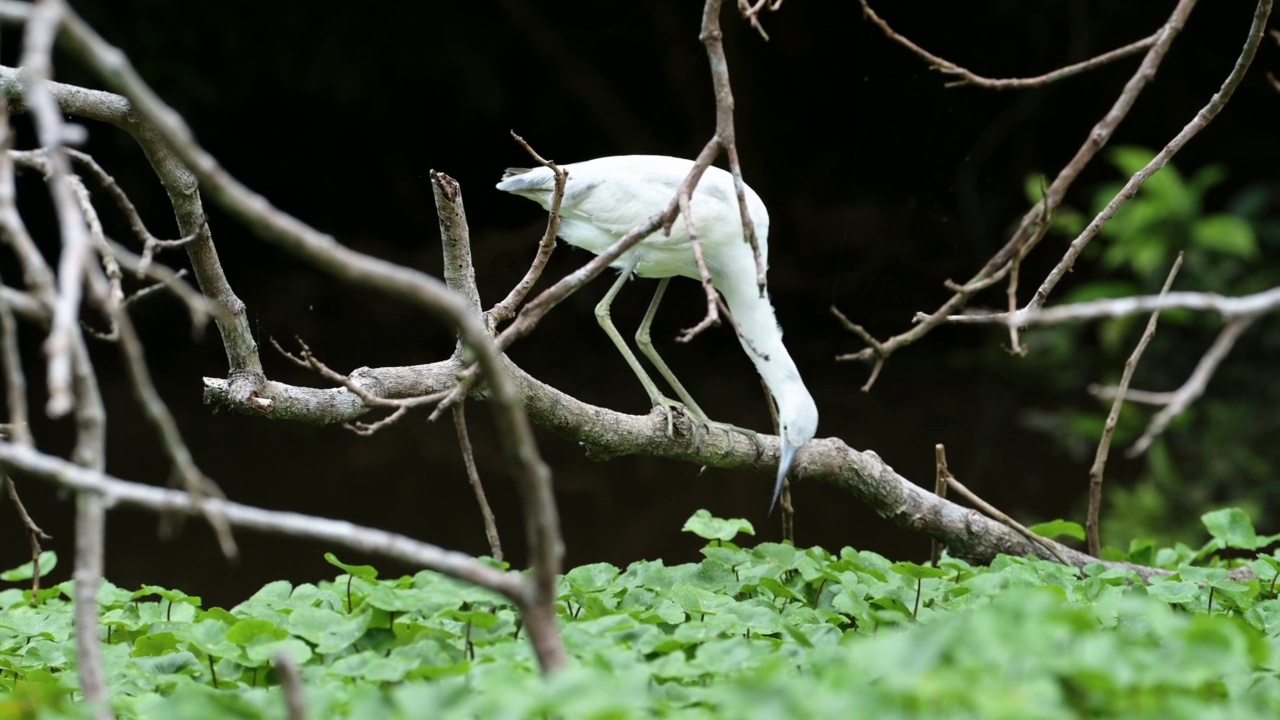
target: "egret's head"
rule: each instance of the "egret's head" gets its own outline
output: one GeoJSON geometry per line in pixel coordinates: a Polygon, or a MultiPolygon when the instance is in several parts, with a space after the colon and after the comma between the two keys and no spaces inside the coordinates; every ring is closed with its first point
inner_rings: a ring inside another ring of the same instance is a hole
{"type": "Polygon", "coordinates": [[[781,445],[780,459],[774,492],[770,507],[770,514],[776,504],[784,481],[793,464],[798,450],[815,435],[818,421],[818,413],[812,397],[802,383],[797,382],[794,386],[789,386],[777,399],[779,414],[781,445]]]}

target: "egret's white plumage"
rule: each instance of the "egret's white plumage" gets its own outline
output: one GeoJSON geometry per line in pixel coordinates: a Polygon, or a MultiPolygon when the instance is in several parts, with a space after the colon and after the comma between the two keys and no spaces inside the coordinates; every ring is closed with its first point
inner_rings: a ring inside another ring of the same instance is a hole
{"type": "MultiPolygon", "coordinates": [[[[757,289],[755,257],[744,239],[740,212],[731,174],[719,168],[709,167],[695,188],[690,205],[696,232],[712,282],[726,302],[741,334],[740,342],[777,402],[782,439],[781,457],[773,499],[774,504],[797,450],[815,435],[818,417],[816,406],[784,344],[771,302],[757,289]]],[[[559,236],[570,244],[599,254],[668,204],[694,164],[689,160],[664,156],[633,155],[608,157],[560,166],[569,173],[562,202],[559,236]]],[[[702,413],[647,343],[649,321],[665,287],[665,279],[676,275],[701,281],[685,223],[678,219],[669,236],[656,232],[622,255],[613,266],[644,277],[664,279],[636,340],[695,415],[702,413]]],[[[550,169],[541,167],[530,170],[509,169],[496,188],[530,199],[549,209],[556,182],[550,169]]],[[[602,302],[596,314],[656,403],[664,400],[608,319],[608,306],[625,276],[602,302]]],[[[748,186],[744,192],[762,256],[767,263],[769,216],[759,196],[748,186]]]]}

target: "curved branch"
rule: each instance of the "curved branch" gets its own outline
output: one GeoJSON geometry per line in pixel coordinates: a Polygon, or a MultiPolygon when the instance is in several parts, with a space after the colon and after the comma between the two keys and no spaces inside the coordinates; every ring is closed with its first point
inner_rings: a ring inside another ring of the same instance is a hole
{"type": "Polygon", "coordinates": [[[42,453],[35,449],[0,441],[0,461],[33,476],[84,492],[100,494],[106,504],[139,507],[155,512],[174,512],[193,516],[205,507],[219,514],[235,527],[323,542],[406,562],[490,589],[508,598],[520,608],[527,607],[528,596],[520,574],[505,572],[484,564],[469,556],[393,533],[359,526],[349,522],[313,517],[296,513],[262,509],[214,498],[203,499],[198,506],[186,492],[125,481],[42,453]]]}
{"type": "Polygon", "coordinates": [[[1152,46],[1160,36],[1159,32],[1125,46],[1107,52],[1084,61],[1072,64],[1041,75],[1027,78],[989,78],[978,75],[959,65],[931,53],[892,29],[889,24],[872,10],[867,0],[860,0],[864,15],[890,39],[906,48],[930,64],[933,69],[960,79],[946,83],[948,88],[968,85],[997,90],[1031,88],[1045,85],[1080,74],[1135,54],[1152,46]]]}
{"type": "MultiPolygon", "coordinates": [[[[222,269],[205,216],[199,190],[199,182],[188,167],[166,146],[160,136],[138,116],[129,100],[119,95],[53,82],[45,84],[63,113],[110,124],[127,133],[137,142],[168,193],[181,234],[195,239],[184,245],[199,287],[215,308],[214,316],[227,355],[230,374],[245,377],[237,391],[244,397],[251,395],[253,379],[262,377],[262,367],[244,303],[235,295],[222,269]]],[[[17,69],[0,66],[0,92],[6,96],[15,112],[26,110],[26,94],[17,69]]],[[[21,9],[27,3],[0,3],[0,21],[22,21],[21,9]]]]}
{"type": "MultiPolygon", "coordinates": [[[[952,554],[976,562],[989,562],[999,554],[1032,555],[1058,561],[1049,548],[1033,542],[1003,524],[930,493],[896,472],[873,452],[854,450],[837,438],[813,439],[799,452],[792,478],[827,483],[847,491],[902,528],[936,539],[947,546],[952,554]]],[[[759,453],[754,443],[730,442],[728,433],[718,428],[703,429],[698,440],[687,417],[677,417],[673,436],[667,436],[665,415],[659,410],[645,416],[630,415],[585,403],[528,375],[508,359],[504,359],[525,411],[535,423],[583,446],[591,459],[600,460],[639,453],[719,468],[750,470],[767,477],[776,470],[779,442],[775,436],[761,435],[759,453]]],[[[268,387],[276,407],[286,407],[294,414],[290,419],[319,423],[347,422],[368,411],[353,394],[344,389],[316,389],[269,382],[268,387]],[[298,416],[300,408],[315,408],[316,414],[298,416]]],[[[462,363],[453,358],[428,365],[358,370],[367,388],[376,384],[401,397],[421,395],[452,387],[462,363]]],[[[206,402],[225,403],[229,400],[226,379],[204,378],[206,402]]],[[[1100,560],[1055,542],[1052,546],[1070,566],[1083,567],[1100,560]]],[[[1130,568],[1143,579],[1168,573],[1154,568],[1107,562],[1109,566],[1130,568]]],[[[472,391],[472,399],[484,399],[483,392],[472,391]]],[[[260,412],[241,406],[231,406],[242,412],[260,412]]]]}

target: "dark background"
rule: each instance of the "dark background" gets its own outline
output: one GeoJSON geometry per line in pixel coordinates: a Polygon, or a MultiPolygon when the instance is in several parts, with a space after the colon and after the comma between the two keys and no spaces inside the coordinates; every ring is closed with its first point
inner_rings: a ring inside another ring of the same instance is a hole
{"type": "MultiPolygon", "coordinates": [[[[945,79],[864,21],[857,3],[793,3],[765,16],[766,43],[728,7],[722,20],[736,101],[739,148],[747,179],[768,204],[772,217],[770,285],[788,345],[820,406],[820,433],[875,451],[909,479],[932,483],[934,443],[946,443],[953,471],[974,490],[1024,521],[1078,515],[1090,458],[1069,455],[1024,420],[1028,412],[1094,404],[1080,387],[1066,397],[981,361],[1008,338],[990,328],[941,329],[892,358],[871,394],[858,392],[869,368],[832,359],[862,347],[828,313],[832,303],[880,337],[906,329],[914,312],[932,310],[947,296],[941,281],[968,277],[1000,246],[1026,207],[1023,183],[1032,172],[1056,173],[1107,109],[1140,60],[1136,57],[1048,88],[1009,92],[943,87],[945,79]]],[[[698,30],[702,3],[493,0],[461,3],[175,2],[168,0],[78,1],[72,5],[130,58],[155,90],[185,116],[201,142],[237,177],[279,206],[363,252],[439,274],[441,258],[428,169],[449,173],[462,184],[485,305],[499,300],[527,268],[545,220],[535,206],[492,189],[503,168],[529,162],[507,133],[514,128],[545,155],[563,162],[628,153],[696,154],[715,126],[710,80],[698,30]]],[[[213,328],[193,342],[179,302],[164,297],[135,310],[156,379],[201,467],[237,502],[352,520],[476,554],[487,549],[449,421],[429,425],[422,411],[373,437],[211,411],[200,403],[201,376],[224,376],[226,360],[213,328]]],[[[540,449],[553,469],[570,564],[660,557],[673,564],[693,557],[700,542],[678,529],[697,508],[756,522],[758,539],[778,539],[777,520],[766,518],[768,479],[638,456],[595,464],[569,442],[539,429],[540,449]]],[[[453,338],[419,311],[365,290],[343,286],[270,247],[211,207],[212,230],[230,282],[247,305],[269,375],[285,382],[323,384],[280,358],[264,341],[301,336],[334,369],[432,362],[451,353],[453,338]]],[[[977,3],[879,2],[881,15],[929,50],[991,77],[1035,75],[1147,36],[1163,22],[1174,3],[985,0],[977,3]]],[[[154,517],[127,509],[110,515],[107,577],[121,586],[157,583],[230,604],[271,579],[312,580],[333,575],[318,546],[242,533],[240,563],[221,560],[206,526],[191,520],[177,540],[159,540],[154,517]]],[[[1253,2],[1203,2],[1112,143],[1160,147],[1191,119],[1227,75],[1246,36],[1253,2]]],[[[587,402],[644,414],[645,396],[592,318],[591,308],[608,286],[602,279],[562,305],[510,353],[530,373],[587,402]]],[[[653,332],[665,357],[714,419],[767,429],[766,406],[751,365],[727,328],[678,346],[671,338],[701,317],[700,290],[692,283],[675,283],[653,332]]],[[[1185,169],[1224,162],[1232,174],[1219,193],[1275,175],[1280,165],[1280,98],[1263,76],[1280,68],[1280,53],[1269,39],[1231,104],[1175,161],[1185,169]]],[[[929,547],[834,489],[804,484],[796,489],[798,543],[871,549],[902,559],[921,559],[929,547]]],[[[94,347],[110,415],[108,471],[120,477],[164,484],[170,469],[130,393],[113,347],[94,347]]],[[[131,194],[154,233],[176,235],[165,195],[130,138],[110,127],[91,125],[89,148],[131,194]]],[[[522,531],[513,486],[499,457],[485,406],[469,412],[479,464],[514,564],[523,564],[522,531]]],[[[51,581],[70,576],[72,502],[53,488],[27,480],[20,486],[27,505],[66,561],[51,581]]],[[[9,508],[0,513],[0,566],[25,560],[26,538],[9,508]]],[[[625,335],[643,314],[653,283],[629,285],[614,308],[625,335]]],[[[22,334],[35,407],[42,406],[39,336],[28,326],[22,334]]],[[[70,423],[34,419],[42,448],[62,452],[70,445],[70,423]]],[[[1060,253],[1061,239],[1047,243],[1023,268],[1026,285],[1036,284],[1060,253]]],[[[562,245],[545,274],[544,286],[588,260],[586,254],[562,245]]],[[[48,216],[38,178],[20,183],[30,223],[48,216]]],[[[1116,172],[1097,162],[1071,196],[1086,207],[1089,189],[1116,172]]],[[[58,80],[99,86],[73,59],[59,57],[58,80]]],[[[6,64],[15,63],[18,35],[10,28],[0,44],[6,64]]],[[[1116,458],[1110,473],[1120,483],[1135,465],[1116,458]]],[[[41,240],[56,253],[56,235],[46,225],[41,240]]],[[[3,276],[15,278],[12,258],[4,254],[3,276]]],[[[386,575],[406,570],[378,560],[386,575]]],[[[976,304],[1002,302],[1001,290],[976,304]]]]}

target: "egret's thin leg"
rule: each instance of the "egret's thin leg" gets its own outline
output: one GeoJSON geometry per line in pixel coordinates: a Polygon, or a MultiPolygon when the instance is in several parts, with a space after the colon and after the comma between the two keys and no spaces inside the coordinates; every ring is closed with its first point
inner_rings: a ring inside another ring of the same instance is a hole
{"type": "Polygon", "coordinates": [[[666,411],[669,437],[673,432],[673,418],[671,410],[672,406],[677,404],[662,394],[623,339],[611,320],[610,307],[614,299],[623,286],[629,279],[639,259],[639,254],[633,254],[624,267],[618,279],[595,308],[597,322],[613,342],[644,388],[654,406],[663,407],[666,411]]]}
{"type": "Polygon", "coordinates": [[[662,278],[660,281],[646,313],[635,335],[635,340],[640,350],[651,362],[685,405],[695,417],[705,422],[709,421],[709,417],[705,414],[662,359],[652,344],[650,332],[652,322],[671,278],[662,278]]]}
{"type": "Polygon", "coordinates": [[[651,340],[651,325],[669,282],[670,278],[662,278],[647,311],[635,336],[636,343],[642,352],[653,364],[692,414],[694,419],[696,444],[700,447],[701,439],[698,433],[699,423],[707,428],[716,427],[725,431],[728,436],[729,444],[727,452],[733,452],[737,434],[741,433],[752,438],[756,445],[758,455],[762,448],[758,434],[753,431],[730,424],[713,421],[701,409],[660,356],[651,340]]]}

